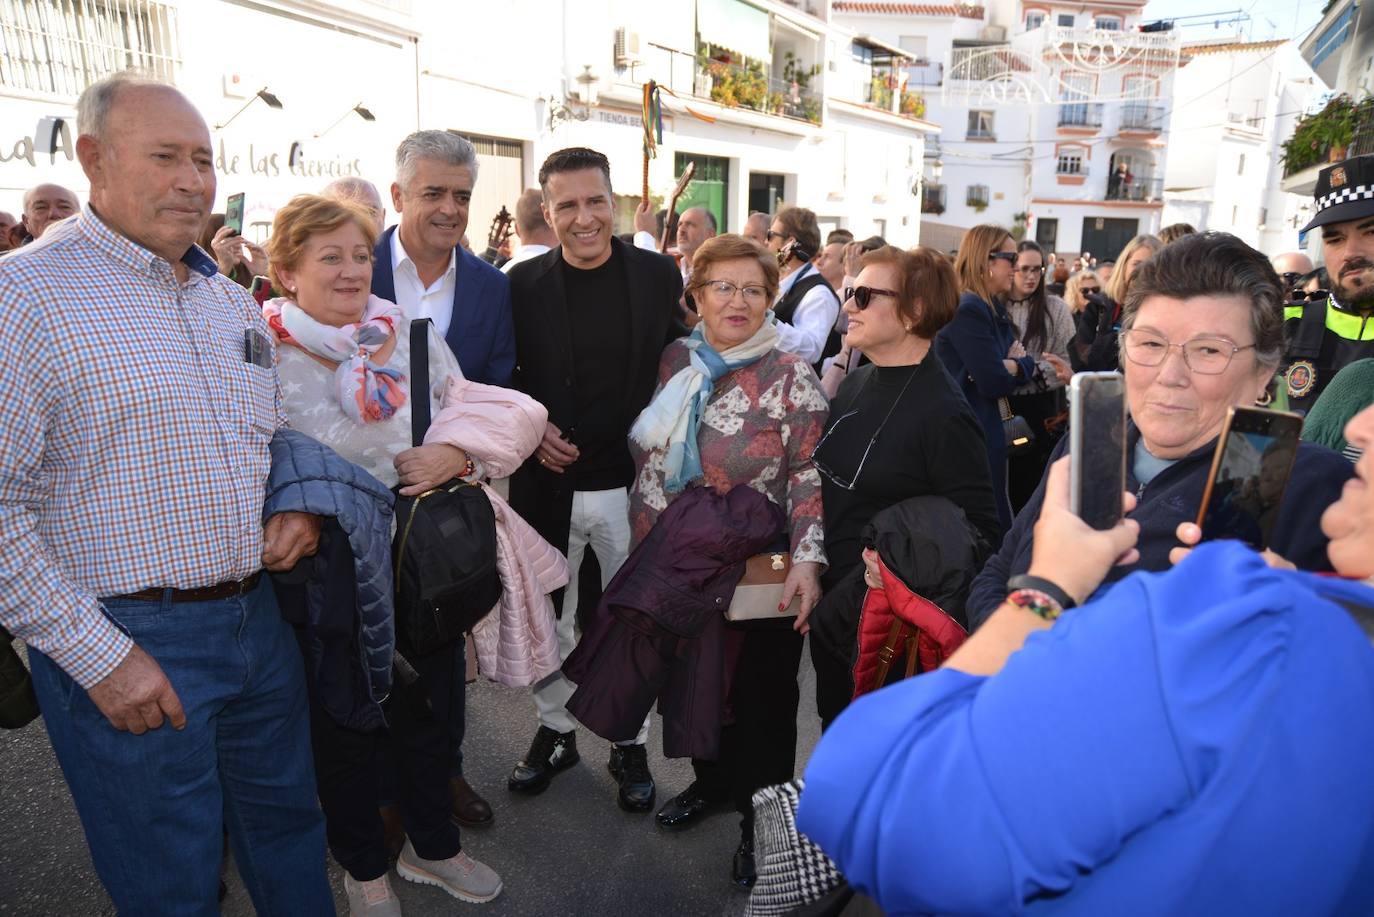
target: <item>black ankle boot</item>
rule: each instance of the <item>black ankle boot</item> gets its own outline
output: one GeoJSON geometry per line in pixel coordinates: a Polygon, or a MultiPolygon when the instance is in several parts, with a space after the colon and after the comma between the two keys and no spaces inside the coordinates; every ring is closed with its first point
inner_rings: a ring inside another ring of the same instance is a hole
{"type": "Polygon", "coordinates": [[[742,826],[741,838],[740,843],[733,857],[731,875],[732,880],[735,884],[744,888],[752,888],[756,882],[757,876],[755,865],[753,825],[749,823],[742,826]]]}

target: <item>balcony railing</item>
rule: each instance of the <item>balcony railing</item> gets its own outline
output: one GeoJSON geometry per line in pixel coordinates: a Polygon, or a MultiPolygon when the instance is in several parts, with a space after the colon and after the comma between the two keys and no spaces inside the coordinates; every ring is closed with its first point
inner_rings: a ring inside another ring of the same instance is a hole
{"type": "Polygon", "coordinates": [[[923,186],[921,206],[921,213],[942,214],[946,209],[946,187],[942,184],[931,182],[924,182],[923,186]]]}
{"type": "Polygon", "coordinates": [[[1120,127],[1121,131],[1158,132],[1163,129],[1164,111],[1162,106],[1139,103],[1128,103],[1121,109],[1120,127]]]}
{"type": "Polygon", "coordinates": [[[729,107],[739,107],[817,124],[821,122],[821,98],[814,90],[795,81],[788,81],[768,74],[762,65],[756,63],[745,66],[712,58],[703,58],[698,61],[697,77],[694,82],[693,93],[729,107]]]}
{"type": "Polygon", "coordinates": [[[1103,107],[1101,103],[1088,103],[1077,102],[1061,105],[1059,112],[1058,127],[1093,128],[1098,128],[1102,126],[1103,107]]]}
{"type": "Polygon", "coordinates": [[[1232,111],[1227,112],[1227,126],[1236,129],[1262,133],[1265,119],[1262,113],[1254,114],[1232,111]]]}
{"type": "Polygon", "coordinates": [[[1117,181],[1109,178],[1105,200],[1112,200],[1151,203],[1163,200],[1163,179],[1148,177],[1141,178],[1134,177],[1125,181],[1117,181]]]}

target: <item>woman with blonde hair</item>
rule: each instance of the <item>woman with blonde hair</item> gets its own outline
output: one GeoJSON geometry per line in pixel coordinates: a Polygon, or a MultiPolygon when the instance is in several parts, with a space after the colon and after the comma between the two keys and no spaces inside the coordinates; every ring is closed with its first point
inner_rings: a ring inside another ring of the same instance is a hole
{"type": "Polygon", "coordinates": [[[1087,304],[1087,298],[1102,291],[1103,285],[1097,273],[1091,270],[1085,270],[1072,275],[1065,284],[1064,299],[1075,316],[1081,313],[1087,304]]]}
{"type": "Polygon", "coordinates": [[[1086,371],[1113,371],[1119,368],[1118,337],[1122,305],[1126,300],[1132,279],[1138,268],[1165,246],[1155,235],[1142,234],[1132,239],[1121,252],[1110,278],[1101,293],[1086,298],[1086,304],[1078,318],[1078,327],[1071,354],[1075,359],[1075,369],[1086,371]]]}
{"type": "Polygon", "coordinates": [[[936,336],[934,350],[977,416],[984,433],[988,463],[1001,526],[998,539],[1010,527],[1012,514],[1006,485],[1006,452],[1000,401],[1034,377],[1037,362],[1028,355],[1005,308],[1004,301],[1012,289],[1018,246],[1005,228],[986,224],[973,227],[964,236],[954,265],[961,293],[954,318],[936,336]]]}

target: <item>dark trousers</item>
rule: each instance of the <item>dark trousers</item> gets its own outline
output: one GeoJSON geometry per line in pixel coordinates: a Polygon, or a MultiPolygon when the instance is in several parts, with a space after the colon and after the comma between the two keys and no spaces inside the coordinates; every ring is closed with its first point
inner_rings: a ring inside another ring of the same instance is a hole
{"type": "Polygon", "coordinates": [[[743,817],[746,828],[753,826],[752,794],[762,788],[787,781],[794,777],[800,690],[797,679],[804,638],[789,627],[751,625],[730,630],[730,640],[740,642],[734,649],[738,652],[727,700],[726,724],[722,730],[719,760],[711,761],[693,758],[693,769],[701,790],[708,796],[730,798],[743,817]]]}
{"type": "Polygon", "coordinates": [[[395,791],[406,833],[420,858],[435,860],[450,858],[461,849],[459,829],[451,822],[448,779],[453,759],[451,727],[447,719],[456,681],[461,688],[463,673],[454,663],[454,653],[446,649],[428,656],[409,658],[421,679],[407,686],[398,676],[385,708],[390,728],[379,732],[361,733],[340,726],[311,699],[311,729],[319,797],[326,816],[327,841],[334,858],[359,882],[382,876],[388,869],[383,826],[379,813],[379,773],[384,769],[393,769],[395,791]]]}

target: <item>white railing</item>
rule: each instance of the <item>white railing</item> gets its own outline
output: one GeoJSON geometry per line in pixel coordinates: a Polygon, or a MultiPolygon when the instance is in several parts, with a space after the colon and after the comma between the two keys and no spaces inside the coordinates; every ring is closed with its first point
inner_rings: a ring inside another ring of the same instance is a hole
{"type": "Polygon", "coordinates": [[[0,0],[0,84],[10,89],[73,98],[89,84],[118,71],[134,68],[173,82],[180,62],[174,10],[167,4],[145,0],[0,0]]]}

